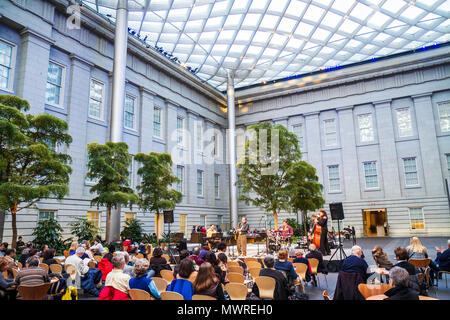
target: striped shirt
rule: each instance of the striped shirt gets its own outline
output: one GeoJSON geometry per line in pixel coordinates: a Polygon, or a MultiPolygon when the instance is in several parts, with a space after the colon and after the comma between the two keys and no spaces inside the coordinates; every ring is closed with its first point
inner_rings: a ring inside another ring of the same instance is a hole
{"type": "Polygon", "coordinates": [[[15,280],[17,286],[20,285],[27,285],[31,286],[44,284],[45,283],[50,282],[50,280],[47,271],[42,268],[38,267],[29,267],[23,269],[19,271],[15,280]]]}

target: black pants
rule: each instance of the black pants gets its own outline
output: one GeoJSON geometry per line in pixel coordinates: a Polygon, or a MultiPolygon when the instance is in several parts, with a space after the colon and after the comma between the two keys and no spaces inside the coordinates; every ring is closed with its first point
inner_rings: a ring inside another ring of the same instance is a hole
{"type": "Polygon", "coordinates": [[[330,255],[331,253],[328,242],[327,233],[323,232],[321,233],[320,242],[320,250],[323,255],[330,255]]]}

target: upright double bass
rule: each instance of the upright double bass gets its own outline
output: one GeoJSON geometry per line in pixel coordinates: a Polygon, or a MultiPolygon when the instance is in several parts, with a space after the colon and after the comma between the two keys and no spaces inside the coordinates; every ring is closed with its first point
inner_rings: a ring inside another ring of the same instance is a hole
{"type": "Polygon", "coordinates": [[[321,230],[322,228],[318,223],[317,216],[313,221],[314,221],[313,230],[311,237],[312,242],[316,247],[318,250],[320,247],[321,230]]]}

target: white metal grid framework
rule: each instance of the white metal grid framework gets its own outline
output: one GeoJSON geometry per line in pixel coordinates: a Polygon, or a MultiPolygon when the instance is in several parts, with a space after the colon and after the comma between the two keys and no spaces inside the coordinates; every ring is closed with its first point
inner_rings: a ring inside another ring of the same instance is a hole
{"type": "MultiPolygon", "coordinates": [[[[256,0],[129,0],[129,27],[151,44],[159,46],[185,64],[197,70],[196,75],[221,91],[226,90],[227,70],[232,71],[236,88],[273,80],[369,60],[412,50],[431,45],[450,41],[450,0],[256,0]]],[[[117,0],[82,0],[84,4],[114,21],[117,0]]]]}

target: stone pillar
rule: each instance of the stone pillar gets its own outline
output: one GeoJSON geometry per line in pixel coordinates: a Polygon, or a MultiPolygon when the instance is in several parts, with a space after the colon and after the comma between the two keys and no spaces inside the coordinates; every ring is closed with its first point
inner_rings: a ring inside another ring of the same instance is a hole
{"type": "Polygon", "coordinates": [[[316,174],[318,177],[320,183],[324,184],[324,180],[322,166],[321,136],[322,133],[320,127],[319,112],[313,112],[305,114],[305,130],[307,138],[308,160],[309,163],[316,168],[316,174]]]}
{"type": "Polygon", "coordinates": [[[227,137],[228,143],[228,151],[229,175],[229,185],[230,193],[229,197],[230,201],[230,216],[231,228],[237,228],[238,222],[238,207],[237,184],[236,186],[237,178],[236,155],[236,132],[235,105],[235,101],[234,80],[231,74],[228,72],[227,93],[227,106],[228,128],[228,133],[227,137]]]}

